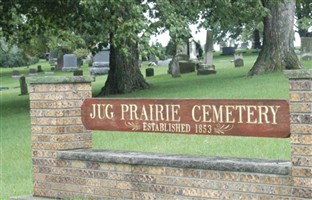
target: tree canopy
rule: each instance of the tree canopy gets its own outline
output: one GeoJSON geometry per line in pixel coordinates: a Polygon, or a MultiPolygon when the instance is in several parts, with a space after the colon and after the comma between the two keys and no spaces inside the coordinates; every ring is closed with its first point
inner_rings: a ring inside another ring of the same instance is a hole
{"type": "MultiPolygon", "coordinates": [[[[294,0],[276,2],[269,0],[220,0],[216,1],[194,0],[185,1],[165,0],[109,0],[105,1],[73,0],[16,0],[14,1],[0,1],[0,8],[1,14],[0,19],[0,36],[19,44],[29,43],[34,36],[50,35],[60,39],[64,35],[74,35],[84,39],[86,45],[94,52],[98,51],[105,47],[110,46],[111,50],[110,59],[110,71],[106,82],[102,90],[101,95],[130,92],[137,89],[144,89],[150,87],[144,79],[139,69],[138,54],[139,48],[149,49],[149,40],[151,35],[168,30],[173,42],[176,43],[190,36],[189,24],[197,24],[201,27],[214,30],[219,41],[227,36],[235,38],[247,29],[251,30],[258,25],[262,19],[274,18],[274,5],[293,5],[294,0]]],[[[304,6],[309,1],[303,0],[297,0],[297,5],[300,5],[298,13],[302,16],[298,21],[303,23],[308,16],[304,6]]],[[[268,62],[276,64],[274,60],[268,62]]],[[[286,65],[281,63],[277,65],[286,65]]]]}

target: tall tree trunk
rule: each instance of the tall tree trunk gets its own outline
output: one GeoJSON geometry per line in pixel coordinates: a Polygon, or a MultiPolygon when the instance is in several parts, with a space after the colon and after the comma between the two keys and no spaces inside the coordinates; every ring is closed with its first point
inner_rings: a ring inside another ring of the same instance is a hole
{"type": "Polygon", "coordinates": [[[294,30],[293,30],[295,11],[295,0],[284,0],[280,1],[262,0],[263,6],[270,10],[270,15],[264,18],[263,46],[256,61],[254,65],[248,74],[251,75],[256,75],[268,72],[281,71],[285,69],[296,69],[300,68],[300,64],[297,56],[294,51],[294,30]]]}
{"type": "MultiPolygon", "coordinates": [[[[139,57],[138,44],[134,44],[126,39],[125,44],[130,54],[131,55],[126,55],[122,50],[122,48],[111,45],[110,50],[110,68],[106,82],[104,86],[98,96],[102,96],[110,94],[116,94],[129,93],[137,89],[149,89],[149,84],[145,80],[139,68],[139,57]]],[[[111,34],[111,41],[113,41],[113,37],[111,34]]]]}

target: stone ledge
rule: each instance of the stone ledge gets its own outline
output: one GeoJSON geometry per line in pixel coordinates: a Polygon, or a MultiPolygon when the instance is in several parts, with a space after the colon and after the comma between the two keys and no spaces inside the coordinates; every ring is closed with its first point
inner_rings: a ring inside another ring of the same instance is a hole
{"type": "Polygon", "coordinates": [[[291,165],[290,161],[267,160],[261,159],[235,158],[214,157],[191,155],[170,154],[150,153],[126,151],[102,150],[72,150],[68,151],[58,151],[57,155],[59,159],[90,161],[108,163],[139,165],[158,166],[169,167],[190,168],[225,171],[242,172],[246,172],[281,175],[290,175],[291,165]]]}
{"type": "Polygon", "coordinates": [[[31,195],[22,195],[24,196],[20,196],[10,197],[10,200],[53,200],[54,198],[38,197],[31,195]]]}
{"type": "Polygon", "coordinates": [[[292,79],[312,79],[312,70],[310,69],[300,69],[298,70],[284,70],[284,74],[285,74],[287,78],[292,79]]]}
{"type": "Polygon", "coordinates": [[[49,84],[66,83],[87,83],[94,82],[94,78],[89,76],[51,76],[46,76],[44,77],[35,77],[27,78],[26,81],[27,83],[34,84],[49,84]]]}

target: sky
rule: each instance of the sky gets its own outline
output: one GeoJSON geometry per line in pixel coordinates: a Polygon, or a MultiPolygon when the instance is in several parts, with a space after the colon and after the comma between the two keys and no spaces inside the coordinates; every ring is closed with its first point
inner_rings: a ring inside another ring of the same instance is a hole
{"type": "MultiPolygon", "coordinates": [[[[206,30],[202,28],[197,31],[196,25],[190,25],[190,27],[193,37],[195,41],[200,41],[200,42],[203,46],[206,42],[206,30]]],[[[167,31],[162,34],[155,36],[152,37],[151,42],[151,43],[160,42],[164,47],[167,46],[168,43],[170,39],[169,32],[167,31]]],[[[300,38],[298,33],[296,33],[295,36],[294,46],[298,48],[301,44],[300,38]]],[[[215,50],[220,50],[220,49],[219,45],[215,44],[214,47],[215,50]]]]}

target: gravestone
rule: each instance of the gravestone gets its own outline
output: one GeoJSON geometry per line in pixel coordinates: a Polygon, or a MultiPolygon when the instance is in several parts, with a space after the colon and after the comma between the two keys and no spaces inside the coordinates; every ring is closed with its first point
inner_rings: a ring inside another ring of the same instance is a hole
{"type": "Polygon", "coordinates": [[[304,60],[312,60],[312,37],[302,37],[301,40],[301,59],[304,60]]]}
{"type": "Polygon", "coordinates": [[[179,77],[182,75],[180,74],[194,72],[196,68],[196,62],[192,61],[189,60],[189,56],[186,54],[179,54],[175,56],[174,57],[171,61],[170,60],[168,74],[169,72],[172,76],[173,77],[179,77]]]}
{"type": "Polygon", "coordinates": [[[201,75],[216,74],[215,65],[213,65],[213,33],[211,30],[207,30],[206,40],[205,49],[204,59],[204,63],[200,64],[197,70],[197,75],[201,75]]]}
{"type": "Polygon", "coordinates": [[[223,47],[222,50],[222,54],[220,55],[234,55],[235,53],[235,47],[223,47]]]}
{"type": "Polygon", "coordinates": [[[110,53],[109,49],[105,49],[105,50],[99,52],[94,56],[93,61],[91,64],[91,67],[89,69],[91,75],[107,74],[109,70],[109,61],[110,53]]]}
{"type": "Polygon", "coordinates": [[[190,45],[190,51],[189,49],[190,54],[189,58],[192,60],[197,60],[197,59],[196,44],[194,40],[191,40],[190,43],[189,47],[190,45]]]}
{"type": "Polygon", "coordinates": [[[31,69],[30,67],[28,76],[33,76],[37,75],[37,70],[32,68],[31,69]]]}
{"type": "Polygon", "coordinates": [[[181,74],[186,73],[190,73],[195,71],[196,67],[196,62],[194,62],[186,60],[182,60],[180,61],[179,62],[179,69],[181,74]]]}
{"type": "Polygon", "coordinates": [[[37,71],[38,73],[43,72],[42,67],[43,66],[39,65],[37,67],[37,71]]]}
{"type": "Polygon", "coordinates": [[[21,93],[20,95],[24,95],[28,94],[27,83],[26,85],[26,80],[25,76],[21,76],[19,80],[20,81],[20,85],[21,93]]]}
{"type": "Polygon", "coordinates": [[[242,43],[240,48],[243,49],[248,49],[248,42],[244,42],[242,43]]]}
{"type": "Polygon", "coordinates": [[[8,90],[10,88],[6,86],[0,86],[0,91],[3,90],[8,90]]]}
{"type": "Polygon", "coordinates": [[[152,68],[147,68],[146,71],[146,77],[149,77],[154,76],[154,69],[152,68]]]}
{"type": "Polygon", "coordinates": [[[74,70],[78,69],[77,62],[77,58],[75,54],[65,54],[63,57],[63,66],[62,71],[76,71],[74,70]]]}
{"type": "Polygon", "coordinates": [[[261,49],[260,34],[259,30],[257,29],[256,28],[253,32],[253,39],[252,48],[255,49],[261,49]]]}
{"type": "Polygon", "coordinates": [[[12,75],[11,77],[14,78],[20,78],[21,76],[20,72],[17,70],[13,70],[12,75]]]}
{"type": "Polygon", "coordinates": [[[57,61],[58,55],[57,51],[51,51],[49,54],[49,62],[51,66],[55,66],[57,61]]]}
{"type": "Polygon", "coordinates": [[[83,76],[83,70],[75,70],[73,73],[74,76],[83,76]]]}
{"type": "Polygon", "coordinates": [[[243,67],[244,65],[243,55],[241,54],[234,54],[234,63],[235,67],[243,67]]]}

